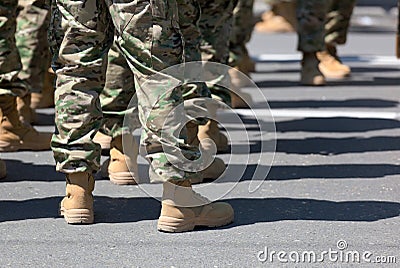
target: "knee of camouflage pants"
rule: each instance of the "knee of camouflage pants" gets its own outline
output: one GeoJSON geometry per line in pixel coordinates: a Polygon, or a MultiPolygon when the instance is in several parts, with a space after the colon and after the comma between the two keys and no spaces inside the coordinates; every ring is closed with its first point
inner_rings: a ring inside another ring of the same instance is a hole
{"type": "Polygon", "coordinates": [[[53,37],[61,36],[63,40],[53,42],[61,45],[52,50],[58,53],[52,67],[57,69],[57,88],[56,117],[58,133],[53,139],[53,147],[60,170],[67,172],[69,164],[74,160],[81,161],[85,167],[93,158],[86,161],[85,151],[95,156],[90,138],[93,129],[98,130],[96,123],[101,116],[100,104],[96,108],[98,97],[96,93],[101,92],[104,81],[105,53],[109,48],[115,30],[108,26],[111,18],[117,35],[116,42],[127,61],[135,76],[136,82],[135,86],[138,98],[140,118],[144,131],[142,139],[147,148],[156,148],[148,153],[151,166],[151,179],[164,181],[169,179],[182,180],[188,179],[186,172],[172,165],[170,161],[178,152],[190,158],[197,158],[198,152],[190,150],[178,136],[181,125],[180,116],[184,116],[184,111],[169,118],[170,112],[182,103],[182,93],[172,77],[164,76],[160,79],[151,78],[159,71],[169,66],[180,63],[182,54],[182,45],[177,23],[176,5],[174,1],[136,1],[128,3],[90,0],[86,1],[69,1],[57,2],[59,13],[67,12],[61,18],[61,23],[56,24],[63,34],[54,33],[53,37]],[[84,130],[83,140],[62,139],[71,136],[75,137],[76,129],[72,127],[71,121],[84,130]],[[65,105],[77,99],[83,100],[76,103],[79,112],[70,117],[71,111],[65,105]],[[79,153],[72,159],[68,158],[74,151],[79,153]],[[83,104],[84,97],[93,102],[83,104]],[[161,144],[173,150],[164,151],[161,144]],[[90,35],[85,29],[90,29],[90,35]]]}

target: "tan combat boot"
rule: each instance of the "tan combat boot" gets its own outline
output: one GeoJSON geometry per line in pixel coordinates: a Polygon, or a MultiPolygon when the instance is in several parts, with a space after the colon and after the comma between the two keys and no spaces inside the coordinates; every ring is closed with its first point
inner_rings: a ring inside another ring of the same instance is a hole
{"type": "Polygon", "coordinates": [[[301,79],[300,83],[303,85],[316,86],[321,86],[326,84],[325,78],[321,72],[318,67],[319,63],[319,61],[317,58],[316,53],[312,52],[307,53],[305,52],[304,51],[301,69],[301,79]]]}
{"type": "Polygon", "coordinates": [[[124,136],[124,144],[125,148],[128,148],[128,151],[123,149],[122,135],[112,138],[110,149],[110,156],[109,160],[104,162],[102,168],[102,174],[104,178],[108,176],[111,182],[118,185],[133,185],[139,183],[138,170],[137,159],[139,150],[138,145],[135,139],[132,135],[128,135],[124,136]]]}
{"type": "MultiPolygon", "coordinates": [[[[227,152],[229,148],[228,144],[228,140],[226,136],[222,133],[219,130],[217,122],[211,119],[204,125],[200,125],[199,127],[198,136],[199,140],[209,139],[213,140],[217,148],[217,152],[227,152]]],[[[205,148],[206,146],[208,144],[205,144],[205,148]]]]}
{"type": "Polygon", "coordinates": [[[95,135],[93,139],[93,142],[100,144],[102,150],[109,150],[110,148],[110,144],[112,140],[112,137],[102,133],[99,130],[95,135]]]}
{"type": "Polygon", "coordinates": [[[55,89],[54,84],[55,74],[53,73],[51,69],[47,73],[46,71],[45,75],[42,92],[40,93],[32,93],[31,102],[31,106],[33,109],[54,107],[54,93],[55,89]]]}
{"type": "Polygon", "coordinates": [[[29,125],[35,122],[36,122],[36,115],[35,111],[31,106],[31,94],[27,94],[23,97],[17,97],[17,109],[19,114],[19,118],[22,123],[26,125],[29,125]]]}
{"type": "Polygon", "coordinates": [[[67,174],[66,179],[66,195],[61,202],[60,207],[60,213],[69,224],[89,224],[93,223],[94,219],[93,204],[93,197],[92,193],[94,189],[94,179],[92,174],[87,172],[81,172],[77,173],[67,174]]]}
{"type": "Polygon", "coordinates": [[[335,46],[327,45],[327,50],[320,52],[317,53],[318,59],[320,60],[319,67],[320,70],[323,75],[328,78],[339,79],[341,79],[347,77],[351,74],[351,70],[349,66],[342,64],[337,54],[337,51],[335,46]]]}
{"type": "MultiPolygon", "coordinates": [[[[226,166],[223,160],[217,157],[215,157],[212,163],[208,167],[201,171],[201,176],[194,176],[191,180],[192,184],[201,183],[206,179],[213,180],[217,179],[225,172],[226,166]]],[[[200,133],[199,131],[200,127],[196,124],[190,122],[186,124],[187,134],[188,140],[187,138],[187,143],[193,146],[199,147],[200,143],[198,136],[200,133]]],[[[210,146],[207,146],[207,143],[202,143],[202,147],[205,152],[210,151],[210,146]]]]}
{"type": "Polygon", "coordinates": [[[7,173],[6,170],[6,165],[4,161],[0,159],[0,179],[4,179],[5,178],[7,173]]]}
{"type": "Polygon", "coordinates": [[[2,95],[0,98],[0,116],[1,120],[0,127],[0,151],[4,152],[8,152],[22,150],[34,150],[32,151],[46,150],[50,149],[50,142],[52,134],[50,133],[38,133],[33,127],[24,125],[20,122],[18,113],[16,107],[16,98],[12,96],[2,95]]]}
{"type": "Polygon", "coordinates": [[[208,199],[193,191],[190,181],[186,180],[187,181],[173,182],[165,182],[163,185],[163,195],[161,213],[159,218],[157,227],[159,231],[170,232],[183,232],[193,230],[196,226],[217,227],[226,225],[232,222],[234,218],[234,210],[228,203],[220,202],[211,203],[208,199]]]}
{"type": "Polygon", "coordinates": [[[282,32],[292,32],[296,31],[297,26],[296,5],[295,1],[286,2],[284,1],[279,1],[279,3],[273,4],[271,10],[266,12],[262,16],[262,21],[257,23],[254,28],[258,31],[271,33],[282,32]]]}

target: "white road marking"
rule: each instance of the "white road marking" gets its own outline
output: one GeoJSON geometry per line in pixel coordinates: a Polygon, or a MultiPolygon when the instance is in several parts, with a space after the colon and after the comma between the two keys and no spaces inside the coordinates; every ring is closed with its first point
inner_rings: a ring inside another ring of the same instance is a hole
{"type": "MultiPolygon", "coordinates": [[[[394,56],[372,55],[362,55],[358,56],[344,56],[340,59],[345,62],[367,62],[372,65],[396,65],[400,67],[400,59],[398,59],[394,56]]],[[[255,55],[251,57],[257,62],[278,62],[297,61],[301,61],[301,53],[294,53],[292,54],[265,54],[255,55]]]]}
{"type": "MultiPolygon", "coordinates": [[[[243,116],[254,117],[255,114],[259,118],[271,117],[271,115],[276,118],[282,117],[303,118],[331,118],[338,117],[357,118],[380,119],[400,120],[400,112],[381,112],[377,111],[375,112],[347,110],[327,110],[305,109],[272,109],[269,111],[266,109],[233,109],[238,114],[243,116]]],[[[218,113],[230,113],[232,112],[222,110],[218,113]]]]}

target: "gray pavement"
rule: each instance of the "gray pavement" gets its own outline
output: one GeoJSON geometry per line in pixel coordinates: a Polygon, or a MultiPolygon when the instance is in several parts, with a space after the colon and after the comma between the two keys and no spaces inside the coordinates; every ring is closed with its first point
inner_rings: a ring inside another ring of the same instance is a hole
{"type": "MultiPolygon", "coordinates": [[[[216,230],[203,228],[191,233],[169,234],[156,232],[156,223],[160,207],[159,203],[136,186],[119,187],[98,176],[95,191],[95,224],[90,226],[70,226],[57,216],[58,204],[62,197],[65,185],[63,176],[56,173],[51,152],[32,152],[2,153],[0,157],[8,163],[8,177],[0,183],[0,267],[248,267],[307,267],[350,266],[377,267],[376,263],[368,263],[360,257],[360,264],[351,260],[346,265],[346,255],[357,252],[375,262],[379,256],[382,260],[400,263],[400,186],[399,182],[400,166],[399,132],[400,128],[400,62],[394,58],[394,32],[387,31],[381,33],[351,32],[346,46],[340,48],[340,53],[353,70],[352,77],[343,81],[329,81],[329,86],[316,88],[299,86],[299,66],[295,34],[271,35],[256,33],[249,45],[251,54],[257,61],[257,72],[251,75],[268,100],[275,118],[276,126],[277,148],[271,171],[263,176],[253,177],[257,164],[255,160],[262,150],[260,139],[269,142],[274,140],[274,135],[259,136],[257,121],[244,110],[238,110],[250,139],[250,144],[243,140],[244,129],[232,121],[232,114],[221,112],[220,117],[232,139],[232,150],[237,152],[231,159],[229,154],[221,155],[229,164],[227,173],[208,194],[223,193],[234,187],[223,199],[235,208],[235,223],[216,230]],[[300,261],[305,251],[317,254],[318,260],[326,250],[324,262],[310,263],[300,261]],[[250,193],[249,188],[252,179],[260,181],[268,176],[257,191],[250,193]],[[288,253],[280,256],[290,262],[282,263],[271,251],[288,253]],[[250,149],[251,160],[247,158],[246,149],[250,149]],[[266,259],[266,248],[273,259],[266,259]],[[299,264],[288,259],[296,259],[298,253],[299,264]]],[[[51,109],[38,110],[43,123],[38,129],[52,131],[53,113],[51,109]]],[[[265,105],[257,99],[254,104],[261,124],[272,124],[265,105]]],[[[140,158],[140,175],[146,180],[146,162],[140,158]]],[[[146,189],[158,191],[159,186],[146,184],[146,189]]],[[[258,164],[267,170],[269,164],[267,160],[258,164]]],[[[247,88],[246,92],[255,95],[255,88],[247,88]]],[[[381,264],[385,267],[397,267],[396,264],[381,264]]]]}

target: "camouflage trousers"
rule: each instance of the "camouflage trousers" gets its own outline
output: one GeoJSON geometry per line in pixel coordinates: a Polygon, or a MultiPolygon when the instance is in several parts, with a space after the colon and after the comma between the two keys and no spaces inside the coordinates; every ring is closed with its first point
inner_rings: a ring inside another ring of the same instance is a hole
{"type": "Polygon", "coordinates": [[[25,95],[30,86],[18,78],[18,74],[22,68],[22,66],[15,39],[16,23],[18,0],[2,0],[0,3],[0,95],[8,95],[21,96],[25,95]]]}
{"type": "Polygon", "coordinates": [[[170,66],[181,63],[183,48],[178,23],[176,1],[164,0],[155,1],[143,0],[121,3],[108,0],[101,1],[97,0],[56,0],[56,7],[52,11],[52,26],[49,33],[51,47],[54,54],[52,66],[57,75],[56,88],[56,130],[51,143],[57,165],[57,170],[67,173],[99,170],[100,146],[92,142],[92,138],[103,122],[103,114],[98,96],[104,89],[107,55],[116,34],[115,42],[129,65],[135,78],[135,87],[138,100],[139,119],[143,128],[142,143],[147,149],[147,158],[150,162],[150,180],[155,181],[165,181],[171,179],[182,180],[187,179],[190,174],[172,165],[169,160],[179,157],[179,153],[188,159],[195,159],[200,156],[198,151],[184,143],[183,139],[179,138],[185,114],[182,104],[182,93],[179,81],[167,75],[157,73],[170,66]]]}
{"type": "Polygon", "coordinates": [[[253,12],[253,8],[254,0],[239,0],[233,12],[233,23],[231,32],[230,37],[229,48],[230,52],[229,57],[229,66],[236,66],[240,63],[244,56],[248,56],[246,45],[250,40],[254,25],[253,12]]]}
{"type": "Polygon", "coordinates": [[[50,18],[50,0],[19,0],[20,9],[17,20],[16,44],[21,58],[22,68],[18,75],[19,79],[26,81],[31,86],[31,91],[40,93],[43,87],[43,83],[45,78],[45,74],[50,66],[50,52],[47,38],[47,34],[50,18]]]}
{"type": "Polygon", "coordinates": [[[354,0],[340,1],[342,0],[331,0],[331,4],[326,17],[325,28],[325,43],[334,45],[341,44],[345,44],[347,39],[347,35],[350,24],[350,21],[356,1],[354,0]]]}
{"type": "Polygon", "coordinates": [[[347,33],[349,26],[351,15],[355,4],[355,0],[344,1],[338,0],[322,1],[324,0],[298,0],[297,3],[298,33],[299,39],[298,46],[298,50],[305,52],[311,52],[320,51],[325,49],[325,44],[344,44],[346,41],[347,33]]]}
{"type": "Polygon", "coordinates": [[[298,22],[298,50],[305,52],[313,52],[320,51],[324,50],[325,46],[324,40],[325,30],[324,26],[326,15],[328,11],[329,7],[329,1],[321,0],[297,0],[297,8],[296,10],[298,22]]]}
{"type": "MultiPolygon", "coordinates": [[[[108,53],[108,62],[105,87],[100,94],[100,101],[103,113],[104,123],[100,130],[103,133],[113,137],[132,132],[136,129],[140,128],[140,124],[137,107],[129,107],[129,102],[135,94],[134,75],[124,57],[115,43],[108,53]],[[130,113],[131,123],[129,126],[123,124],[124,116],[130,113]]],[[[199,29],[197,24],[200,17],[200,7],[197,0],[177,0],[179,20],[179,27],[184,43],[184,62],[197,61],[201,61],[200,43],[201,37],[199,29]]],[[[192,83],[183,85],[182,90],[183,99],[186,100],[199,97],[211,97],[210,91],[204,83],[192,83]]],[[[184,105],[186,110],[189,114],[200,109],[204,109],[204,107],[196,105],[197,104],[192,102],[184,105]]],[[[204,120],[193,118],[192,123],[203,124],[204,120]]]]}
{"type": "MultiPolygon", "coordinates": [[[[233,11],[238,1],[222,0],[213,1],[211,0],[199,0],[201,8],[201,14],[199,24],[200,31],[202,36],[201,48],[202,56],[202,60],[205,61],[215,62],[227,65],[229,60],[229,38],[231,33],[233,18],[233,11]]],[[[226,88],[215,85],[221,83],[228,84],[229,75],[228,74],[215,81],[212,83],[208,83],[211,93],[218,98],[222,99],[226,103],[230,103],[230,92],[226,88]]]]}
{"type": "Polygon", "coordinates": [[[135,86],[134,75],[124,57],[120,52],[115,42],[109,51],[105,85],[104,89],[100,92],[100,102],[103,115],[103,124],[100,129],[100,131],[109,136],[114,137],[125,134],[128,134],[141,127],[138,114],[138,106],[129,106],[129,103],[136,93],[135,86]],[[124,118],[126,115],[130,115],[130,124],[124,125],[124,118]]]}

